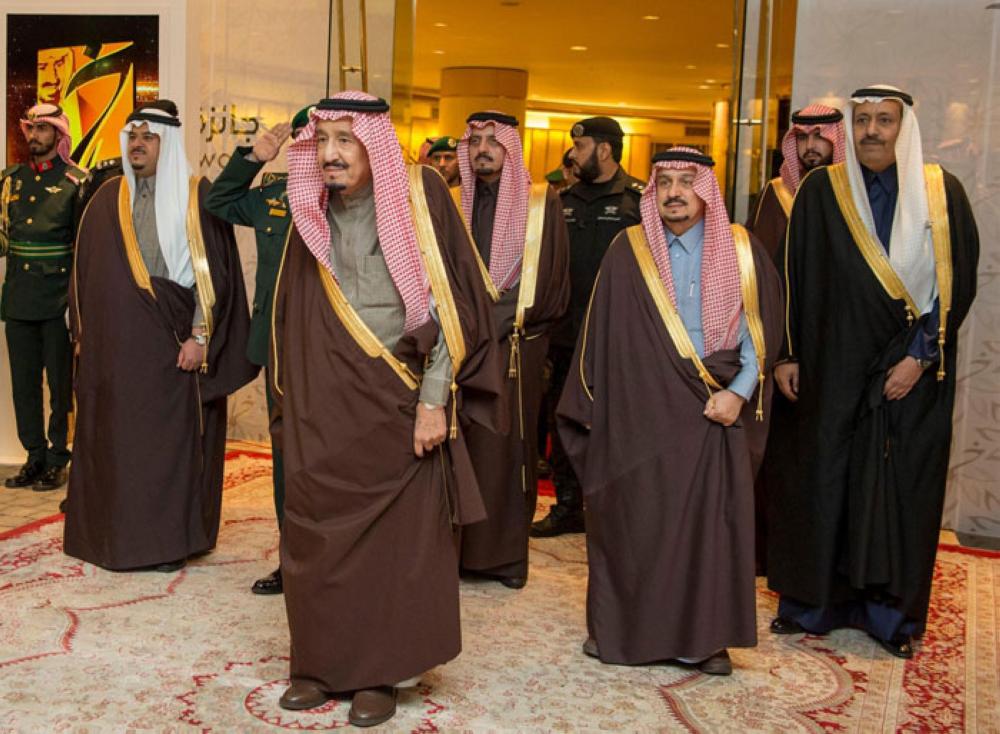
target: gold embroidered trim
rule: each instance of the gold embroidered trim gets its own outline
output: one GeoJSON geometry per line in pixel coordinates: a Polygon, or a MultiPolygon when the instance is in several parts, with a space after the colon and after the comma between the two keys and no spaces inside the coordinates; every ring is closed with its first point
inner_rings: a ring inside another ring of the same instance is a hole
{"type": "Polygon", "coordinates": [[[127,181],[123,175],[120,180],[119,186],[118,207],[119,224],[123,238],[127,258],[134,280],[139,288],[146,291],[155,299],[148,270],[142,258],[136,235],[132,218],[131,193],[127,181]]]}
{"type": "Polygon", "coordinates": [[[944,351],[948,314],[951,309],[953,285],[952,257],[949,220],[942,168],[935,164],[926,164],[924,170],[932,239],[934,253],[939,305],[939,326],[938,333],[939,365],[937,375],[938,382],[945,378],[945,358],[944,351]]]}
{"type": "MultiPolygon", "coordinates": [[[[466,348],[456,305],[427,204],[422,173],[423,166],[415,165],[409,167],[410,199],[412,216],[422,260],[429,277],[431,290],[437,309],[438,317],[449,351],[452,367],[451,397],[452,409],[450,439],[456,439],[458,434],[457,395],[458,388],[457,377],[466,356],[466,348]]],[[[475,246],[470,237],[469,241],[475,251],[475,246]]]]}
{"type": "Polygon", "coordinates": [[[756,411],[756,420],[763,421],[763,395],[764,391],[766,350],[765,337],[760,310],[758,285],[752,247],[747,229],[738,224],[731,225],[740,274],[741,293],[743,304],[743,310],[756,355],[758,370],[758,399],[756,411]]]}
{"type": "MultiPolygon", "coordinates": [[[[212,311],[216,302],[216,297],[200,220],[198,189],[201,177],[194,176],[189,179],[189,197],[187,213],[187,231],[188,243],[197,290],[197,294],[205,321],[205,332],[206,342],[204,354],[207,361],[210,340],[214,331],[214,317],[212,311]]],[[[200,371],[207,372],[207,362],[203,361],[200,371]]]]}
{"type": "Polygon", "coordinates": [[[316,259],[316,264],[323,289],[332,308],[351,336],[369,357],[383,359],[412,391],[419,387],[419,378],[401,361],[390,352],[358,315],[345,296],[329,270],[316,259]]]}
{"type": "Polygon", "coordinates": [[[639,224],[628,227],[626,231],[641,272],[670,337],[674,345],[681,357],[692,361],[710,396],[713,388],[719,390],[724,389],[707,370],[700,358],[661,278],[649,246],[643,227],[639,224]]]}
{"type": "Polygon", "coordinates": [[[598,270],[589,298],[584,320],[582,327],[581,344],[579,364],[579,375],[583,389],[588,398],[593,402],[593,396],[588,387],[585,376],[584,363],[587,346],[587,337],[592,306],[596,291],[599,282],[601,271],[598,270]]]}
{"type": "Polygon", "coordinates": [[[883,288],[892,299],[904,301],[909,322],[920,316],[920,312],[886,255],[885,249],[864,224],[853,200],[846,166],[843,162],[827,166],[832,187],[840,209],[855,242],[864,259],[883,288]]]}
{"type": "Polygon", "coordinates": [[[777,199],[785,214],[787,219],[790,215],[794,200],[794,196],[785,185],[783,180],[780,176],[771,180],[771,185],[777,199]]]}
{"type": "Polygon", "coordinates": [[[2,192],[0,192],[0,258],[7,254],[9,242],[9,204],[11,200],[11,195],[12,177],[8,176],[3,180],[2,192]]]}
{"type": "Polygon", "coordinates": [[[290,226],[287,231],[282,250],[282,254],[272,296],[271,323],[272,377],[273,386],[277,395],[285,395],[279,386],[278,369],[279,371],[279,362],[277,350],[276,325],[277,301],[280,283],[287,253],[288,245],[294,226],[290,226]]]}
{"type": "Polygon", "coordinates": [[[527,217],[525,245],[522,257],[520,284],[514,323],[514,329],[519,332],[523,329],[525,312],[534,305],[537,286],[538,266],[542,244],[548,183],[532,184],[529,200],[527,217]]]}

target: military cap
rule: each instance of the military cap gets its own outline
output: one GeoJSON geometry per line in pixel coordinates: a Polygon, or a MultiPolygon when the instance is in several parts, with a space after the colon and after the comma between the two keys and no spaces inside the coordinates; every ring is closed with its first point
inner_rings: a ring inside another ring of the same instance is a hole
{"type": "Polygon", "coordinates": [[[428,156],[441,152],[453,152],[457,150],[457,141],[454,137],[448,136],[444,136],[434,140],[427,152],[428,156]]]}
{"type": "Polygon", "coordinates": [[[571,130],[571,135],[573,138],[582,137],[598,137],[622,140],[624,134],[621,127],[617,121],[609,117],[600,116],[585,119],[575,124],[571,130]]]}

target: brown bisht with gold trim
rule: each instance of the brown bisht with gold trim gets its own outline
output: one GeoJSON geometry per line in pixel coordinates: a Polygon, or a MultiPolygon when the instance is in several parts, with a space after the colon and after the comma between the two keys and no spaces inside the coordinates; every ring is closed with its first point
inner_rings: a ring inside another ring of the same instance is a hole
{"type": "Polygon", "coordinates": [[[770,180],[759,197],[754,212],[747,221],[746,227],[761,243],[772,260],[776,257],[784,242],[789,214],[794,196],[785,185],[780,176],[770,180]]]}
{"type": "Polygon", "coordinates": [[[195,308],[194,291],[164,278],[150,277],[142,260],[132,223],[129,189],[123,176],[106,182],[89,203],[78,232],[75,269],[70,292],[70,310],[74,339],[80,347],[75,378],[77,410],[73,465],[70,475],[64,545],[67,554],[112,570],[133,569],[182,559],[214,549],[219,526],[225,449],[227,396],[252,380],[258,369],[244,358],[249,319],[241,267],[231,226],[207,213],[201,205],[209,182],[193,180],[188,225],[194,270],[205,274],[197,280],[207,322],[211,324],[207,359],[203,371],[187,372],[176,367],[180,346],[190,335],[195,308]]]}
{"type": "Polygon", "coordinates": [[[276,406],[271,429],[285,456],[286,496],[281,559],[291,640],[291,679],[316,682],[324,691],[341,692],[399,683],[454,658],[461,650],[457,562],[453,526],[479,521],[485,516],[461,429],[422,459],[414,455],[413,438],[419,379],[442,327],[452,356],[465,353],[456,375],[458,387],[447,410],[453,428],[470,420],[492,420],[501,377],[489,303],[466,231],[441,176],[427,167],[411,168],[411,207],[424,265],[443,327],[431,319],[403,336],[391,351],[385,349],[351,306],[330,273],[308,249],[297,227],[291,229],[276,287],[272,353],[276,406]]]}
{"type": "MultiPolygon", "coordinates": [[[[638,664],[676,658],[705,658],[724,648],[756,645],[754,570],[752,447],[767,436],[756,416],[760,406],[756,397],[747,403],[737,423],[727,428],[703,415],[709,393],[729,383],[740,370],[740,347],[716,351],[703,360],[698,359],[684,325],[661,281],[641,224],[619,233],[604,258],[574,357],[573,369],[558,407],[559,432],[584,489],[588,556],[587,627],[605,663],[638,664]]],[[[738,253],[744,311],[758,357],[775,352],[771,345],[780,339],[780,290],[776,271],[759,244],[753,244],[738,225],[733,234],[738,253]]],[[[770,358],[761,360],[760,369],[769,373],[770,358]]]]}
{"type": "Polygon", "coordinates": [[[462,529],[461,568],[500,577],[525,578],[528,572],[528,532],[537,501],[538,425],[542,397],[544,364],[548,350],[550,328],[564,313],[569,301],[569,242],[559,197],[547,184],[535,184],[529,202],[526,237],[520,280],[492,305],[503,360],[505,405],[510,419],[507,430],[496,431],[482,425],[471,425],[466,435],[488,519],[462,529]]]}
{"type": "Polygon", "coordinates": [[[878,596],[922,629],[927,612],[947,476],[954,400],[957,333],[975,296],[979,238],[970,206],[959,180],[936,165],[924,166],[943,324],[941,370],[928,369],[905,398],[890,402],[882,397],[886,370],[904,357],[923,321],[879,243],[864,227],[852,199],[844,163],[812,171],[799,188],[789,225],[788,246],[783,258],[789,301],[785,352],[799,363],[800,385],[797,403],[777,402],[765,466],[769,494],[769,588],[816,608],[878,596]]]}

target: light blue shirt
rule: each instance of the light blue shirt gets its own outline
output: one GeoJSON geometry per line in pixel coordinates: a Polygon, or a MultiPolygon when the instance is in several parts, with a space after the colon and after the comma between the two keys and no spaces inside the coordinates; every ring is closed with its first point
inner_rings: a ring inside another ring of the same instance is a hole
{"type": "MultiPolygon", "coordinates": [[[[677,310],[699,357],[704,358],[704,338],[702,322],[700,289],[704,233],[704,220],[700,220],[679,238],[665,228],[671,269],[675,289],[677,310]]],[[[758,370],[755,349],[746,324],[745,315],[741,313],[738,331],[741,369],[728,386],[729,390],[749,401],[758,384],[758,370]]]]}

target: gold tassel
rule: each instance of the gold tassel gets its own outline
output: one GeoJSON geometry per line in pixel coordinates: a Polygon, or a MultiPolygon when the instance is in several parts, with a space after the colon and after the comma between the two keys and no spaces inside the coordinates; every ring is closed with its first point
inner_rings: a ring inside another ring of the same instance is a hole
{"type": "Polygon", "coordinates": [[[763,399],[765,376],[763,372],[759,372],[758,379],[759,383],[758,390],[758,398],[756,412],[756,420],[762,422],[764,418],[763,405],[763,399]]]}
{"type": "Polygon", "coordinates": [[[457,413],[457,394],[458,386],[454,379],[453,380],[450,387],[451,392],[452,408],[451,424],[449,436],[451,440],[455,440],[458,434],[457,413]]]}
{"type": "Polygon", "coordinates": [[[518,376],[519,346],[519,332],[515,329],[509,337],[511,345],[508,372],[508,376],[510,379],[514,379],[518,376]]]}
{"type": "Polygon", "coordinates": [[[939,367],[937,373],[937,381],[943,381],[945,377],[945,357],[944,353],[945,337],[945,327],[940,325],[938,332],[938,347],[939,367]]]}

